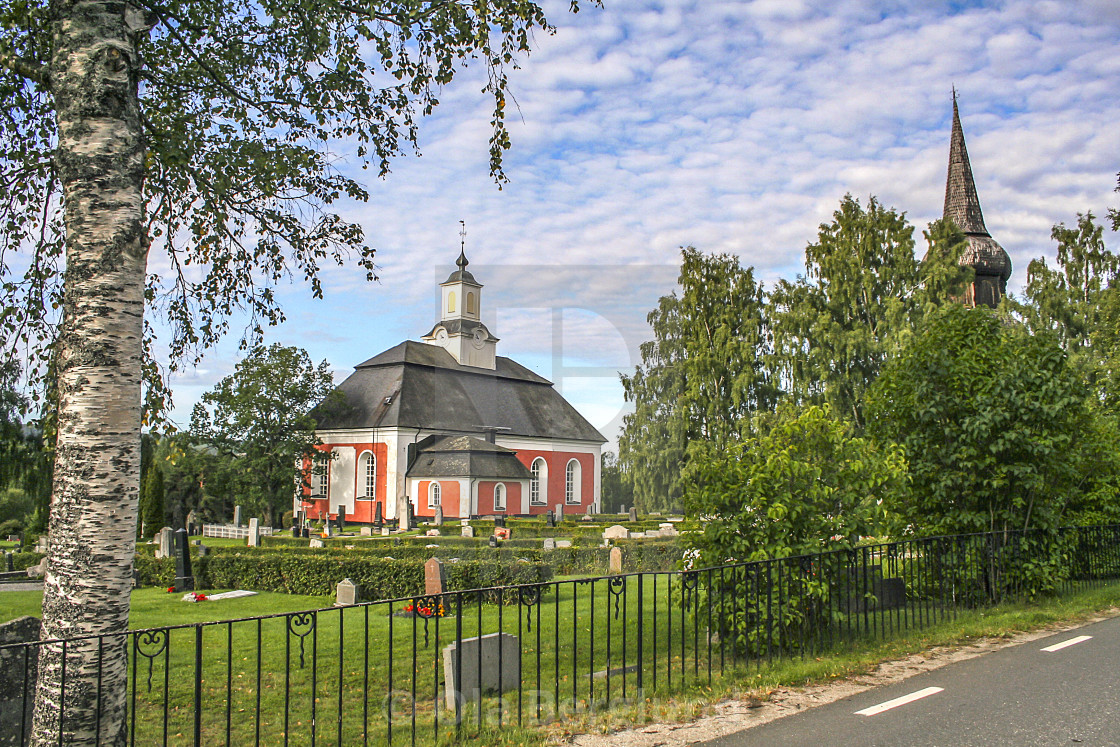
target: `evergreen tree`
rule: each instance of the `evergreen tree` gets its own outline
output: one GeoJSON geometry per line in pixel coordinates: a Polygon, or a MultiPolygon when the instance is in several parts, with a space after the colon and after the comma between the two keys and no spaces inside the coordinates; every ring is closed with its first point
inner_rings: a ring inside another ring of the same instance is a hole
{"type": "Polygon", "coordinates": [[[141,489],[140,520],[144,538],[150,539],[161,529],[166,525],[164,481],[162,471],[158,465],[151,465],[148,470],[141,489]]]}

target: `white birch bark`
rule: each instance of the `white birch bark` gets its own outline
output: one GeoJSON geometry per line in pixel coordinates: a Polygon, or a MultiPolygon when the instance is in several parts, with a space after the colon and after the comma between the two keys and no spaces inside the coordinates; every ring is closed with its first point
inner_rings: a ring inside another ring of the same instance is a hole
{"type": "Polygon", "coordinates": [[[58,437],[49,532],[50,541],[43,607],[42,639],[99,635],[84,644],[68,643],[63,664],[60,645],[45,644],[40,655],[32,745],[124,745],[127,684],[125,640],[129,611],[139,479],[143,297],[146,259],[142,198],[144,155],[137,96],[137,33],[144,33],[139,15],[128,3],[67,0],[51,3],[54,48],[50,72],[59,136],[56,158],[64,192],[66,260],[63,318],[59,341],[59,396],[58,437]]]}

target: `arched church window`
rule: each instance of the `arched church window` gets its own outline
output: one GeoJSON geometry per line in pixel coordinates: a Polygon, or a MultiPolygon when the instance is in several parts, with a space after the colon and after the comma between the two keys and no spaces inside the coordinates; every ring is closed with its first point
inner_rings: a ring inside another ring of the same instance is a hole
{"type": "Polygon", "coordinates": [[[454,291],[448,293],[447,313],[454,313],[456,310],[456,295],[454,291]]]}
{"type": "Polygon", "coordinates": [[[468,292],[466,298],[466,312],[470,314],[477,314],[476,299],[476,295],[472,292],[468,292]]]}
{"type": "Polygon", "coordinates": [[[539,457],[532,462],[530,470],[531,474],[530,487],[530,504],[541,505],[547,504],[547,467],[544,459],[539,457]]]}
{"type": "Polygon", "coordinates": [[[434,508],[440,506],[440,496],[441,490],[439,482],[432,482],[429,487],[428,504],[430,508],[434,508]]]}
{"type": "Polygon", "coordinates": [[[376,497],[376,486],[377,468],[376,457],[370,452],[366,452],[362,458],[360,466],[360,474],[364,482],[364,489],[362,492],[362,496],[367,499],[372,499],[376,497]]]}
{"type": "Polygon", "coordinates": [[[580,464],[577,459],[573,459],[568,462],[566,469],[565,496],[566,503],[571,504],[579,504],[581,500],[581,469],[580,464]]]}
{"type": "Polygon", "coordinates": [[[494,511],[506,511],[506,488],[503,483],[498,483],[494,489],[494,511]]]}

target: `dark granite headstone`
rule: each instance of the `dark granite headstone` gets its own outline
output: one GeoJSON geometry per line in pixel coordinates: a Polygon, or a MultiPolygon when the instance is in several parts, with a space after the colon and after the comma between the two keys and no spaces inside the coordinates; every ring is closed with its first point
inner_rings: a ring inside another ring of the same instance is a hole
{"type": "Polygon", "coordinates": [[[494,521],[496,527],[506,527],[506,516],[497,516],[494,521]]]}
{"type": "Polygon", "coordinates": [[[498,545],[497,537],[494,535],[489,536],[489,547],[496,548],[498,545]]]}
{"type": "Polygon", "coordinates": [[[292,534],[293,538],[299,538],[302,534],[302,530],[298,524],[292,527],[292,534]]]}
{"type": "Polygon", "coordinates": [[[307,540],[310,536],[310,528],[307,526],[303,526],[301,532],[301,537],[307,540]]]}
{"type": "Polygon", "coordinates": [[[546,527],[555,527],[555,518],[552,510],[551,509],[546,512],[546,527]]]}
{"type": "Polygon", "coordinates": [[[336,525],[339,531],[342,532],[344,528],[345,518],[345,506],[340,504],[337,508],[336,517],[336,525]]]}
{"type": "Polygon", "coordinates": [[[14,572],[13,554],[9,552],[5,552],[5,570],[8,572],[14,572]]]}
{"type": "Polygon", "coordinates": [[[374,526],[378,528],[382,527],[384,522],[382,508],[382,504],[379,500],[375,504],[375,509],[374,526]]]}
{"type": "Polygon", "coordinates": [[[189,550],[189,538],[185,529],[178,529],[173,534],[173,552],[176,562],[176,577],[174,583],[175,591],[194,591],[194,579],[191,569],[189,550]]]}
{"type": "Polygon", "coordinates": [[[415,523],[414,518],[413,507],[410,499],[405,506],[405,514],[401,529],[403,531],[408,531],[414,528],[415,523]]]}

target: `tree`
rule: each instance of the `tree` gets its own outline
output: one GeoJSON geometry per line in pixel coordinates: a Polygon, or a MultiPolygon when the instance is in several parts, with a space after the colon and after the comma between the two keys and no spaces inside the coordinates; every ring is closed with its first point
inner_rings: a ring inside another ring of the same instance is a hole
{"type": "Polygon", "coordinates": [[[315,420],[308,414],[313,407],[328,408],[340,404],[327,360],[314,367],[306,352],[300,349],[274,344],[255,348],[237,365],[233,374],[224,378],[196,404],[192,417],[191,430],[194,437],[233,458],[235,472],[233,483],[239,494],[239,501],[251,511],[263,514],[266,523],[272,524],[291,504],[294,487],[302,477],[302,464],[315,458],[319,453],[315,447],[322,444],[315,433],[315,420]]]}
{"type": "Polygon", "coordinates": [[[0,342],[37,347],[57,363],[58,427],[42,636],[47,639],[106,634],[105,642],[67,646],[46,646],[41,650],[32,743],[120,743],[124,732],[126,662],[123,636],[127,623],[137,504],[142,396],[151,418],[165,403],[166,389],[155,361],[144,357],[154,341],[144,316],[145,302],[166,315],[172,327],[171,365],[194,360],[227,330],[230,311],[248,311],[250,347],[263,325],[283,318],[273,287],[285,278],[302,278],[320,295],[319,266],[356,254],[358,266],[373,277],[373,256],[358,227],[329,210],[338,199],[366,197],[359,183],[333,170],[339,142],[385,174],[391,158],[416,144],[417,121],[438,103],[435,92],[471,60],[484,67],[493,104],[490,169],[501,180],[501,155],[510,142],[504,125],[507,73],[537,28],[549,28],[540,7],[530,0],[370,0],[366,2],[265,3],[168,0],[3,0],[0,4],[0,93],[6,115],[0,122],[0,179],[7,197],[0,205],[0,253],[27,251],[26,274],[14,278],[6,264],[1,269],[6,312],[0,320],[0,342]],[[166,278],[145,275],[150,252],[163,252],[171,269],[166,278]]]}
{"type": "Polygon", "coordinates": [[[607,451],[602,454],[601,481],[602,509],[604,513],[621,513],[622,507],[634,505],[633,500],[633,489],[630,476],[623,469],[616,454],[612,451],[607,451]]]}
{"type": "Polygon", "coordinates": [[[1078,456],[1087,446],[1092,423],[1089,393],[1052,334],[1032,335],[988,310],[948,305],[928,319],[922,331],[898,357],[889,362],[872,389],[868,402],[869,428],[877,438],[904,446],[913,482],[903,501],[890,506],[912,530],[926,535],[1057,528],[1067,501],[1082,476],[1076,473],[1085,462],[1078,456]]]}
{"type": "Polygon", "coordinates": [[[884,527],[885,507],[906,485],[906,463],[897,447],[880,447],[869,440],[854,436],[850,426],[832,417],[828,404],[799,410],[789,405],[781,407],[767,430],[708,458],[691,462],[686,479],[685,506],[690,513],[705,517],[703,531],[689,536],[689,542],[700,551],[700,564],[708,565],[786,557],[856,546],[861,536],[875,534],[884,527]]]}
{"type": "Polygon", "coordinates": [[[644,511],[666,509],[680,504],[680,472],[691,451],[722,448],[750,430],[750,414],[773,407],[777,395],[763,362],[768,342],[768,323],[765,319],[762,286],[755,282],[752,268],[743,268],[734,254],[706,255],[691,247],[682,250],[682,264],[678,282],[681,290],[662,297],[648,318],[655,339],[641,345],[642,362],[631,376],[621,376],[627,401],[634,403],[635,411],[625,416],[619,440],[619,462],[632,479],[635,499],[644,511]]]}
{"type": "Polygon", "coordinates": [[[830,403],[832,410],[862,429],[864,423],[862,405],[865,392],[923,312],[959,294],[970,279],[968,269],[958,265],[964,237],[950,225],[935,221],[925,234],[929,247],[925,262],[919,264],[914,254],[913,228],[903,214],[881,205],[872,195],[865,209],[848,193],[834,213],[832,222],[820,225],[817,242],[807,246],[805,253],[806,275],[793,282],[779,280],[771,294],[776,369],[784,389],[799,403],[830,403]]]}
{"type": "Polygon", "coordinates": [[[149,539],[166,525],[164,480],[161,468],[157,465],[151,465],[148,470],[143,482],[139,507],[140,515],[139,522],[142,528],[142,537],[149,539]]]}
{"type": "Polygon", "coordinates": [[[1070,356],[1071,362],[1095,389],[1102,402],[1116,413],[1120,414],[1120,317],[1120,258],[1105,246],[1102,226],[1096,223],[1092,213],[1078,214],[1077,227],[1071,228],[1060,223],[1052,228],[1052,237],[1057,243],[1056,269],[1051,269],[1044,258],[1033,259],[1028,267],[1025,291],[1026,303],[1017,306],[1029,327],[1034,331],[1046,330],[1053,333],[1070,356]]]}

